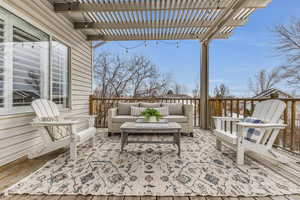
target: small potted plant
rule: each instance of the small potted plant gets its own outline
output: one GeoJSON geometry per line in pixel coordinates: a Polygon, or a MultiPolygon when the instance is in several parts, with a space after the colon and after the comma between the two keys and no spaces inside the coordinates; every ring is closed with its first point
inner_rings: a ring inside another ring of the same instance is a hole
{"type": "Polygon", "coordinates": [[[149,108],[147,109],[141,113],[141,117],[142,115],[145,119],[145,121],[150,122],[158,122],[161,117],[161,115],[159,111],[155,109],[151,108],[149,108]]]}

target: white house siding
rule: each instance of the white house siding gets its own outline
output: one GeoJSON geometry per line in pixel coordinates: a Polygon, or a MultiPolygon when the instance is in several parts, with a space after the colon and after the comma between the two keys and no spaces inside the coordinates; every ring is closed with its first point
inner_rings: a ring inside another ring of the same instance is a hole
{"type": "MultiPolygon", "coordinates": [[[[91,93],[92,81],[92,44],[86,41],[84,35],[80,32],[74,30],[71,22],[60,14],[55,13],[51,4],[46,0],[1,0],[0,5],[39,28],[45,32],[55,37],[60,41],[68,45],[71,49],[71,110],[63,112],[67,115],[86,114],[88,113],[88,98],[91,93]]],[[[31,148],[41,144],[42,141],[37,131],[28,124],[34,116],[32,113],[3,116],[1,112],[0,121],[0,166],[8,163],[27,155],[31,148]]]]}

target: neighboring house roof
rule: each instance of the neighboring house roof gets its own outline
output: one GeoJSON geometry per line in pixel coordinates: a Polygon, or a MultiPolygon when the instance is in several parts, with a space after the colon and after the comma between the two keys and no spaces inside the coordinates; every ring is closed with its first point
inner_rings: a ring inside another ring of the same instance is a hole
{"type": "Polygon", "coordinates": [[[287,98],[293,98],[293,96],[287,93],[275,88],[272,88],[268,89],[253,97],[251,98],[263,98],[270,97],[270,95],[274,94],[278,94],[280,96],[285,96],[287,98]]]}

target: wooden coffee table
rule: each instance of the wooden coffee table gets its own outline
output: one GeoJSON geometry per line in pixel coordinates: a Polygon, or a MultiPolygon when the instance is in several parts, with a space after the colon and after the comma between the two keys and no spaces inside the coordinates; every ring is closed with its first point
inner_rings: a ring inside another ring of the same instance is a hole
{"type": "Polygon", "coordinates": [[[180,148],[181,129],[182,129],[181,125],[175,122],[161,123],[150,123],[130,122],[125,122],[125,123],[121,125],[120,130],[121,128],[121,152],[123,152],[124,147],[129,143],[141,143],[145,144],[149,143],[160,144],[172,144],[177,145],[178,149],[178,155],[180,156],[181,149],[180,148]],[[130,141],[128,140],[128,136],[129,132],[130,134],[141,133],[147,133],[151,134],[151,133],[155,134],[166,133],[172,133],[173,135],[173,141],[130,141]]]}

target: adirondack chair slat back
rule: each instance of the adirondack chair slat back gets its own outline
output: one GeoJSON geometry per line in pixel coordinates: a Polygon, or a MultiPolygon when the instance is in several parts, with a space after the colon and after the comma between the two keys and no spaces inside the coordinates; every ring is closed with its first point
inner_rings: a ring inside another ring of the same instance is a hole
{"type": "Polygon", "coordinates": [[[255,118],[256,118],[269,123],[278,123],[282,114],[283,114],[284,110],[286,106],[284,102],[280,100],[274,99],[270,99],[272,100],[268,100],[257,103],[257,104],[255,107],[252,117],[255,118]]]}
{"type": "Polygon", "coordinates": [[[52,118],[54,118],[59,117],[60,113],[59,114],[59,110],[56,104],[51,101],[44,99],[38,99],[34,101],[33,101],[31,105],[36,114],[39,119],[52,118]]]}

